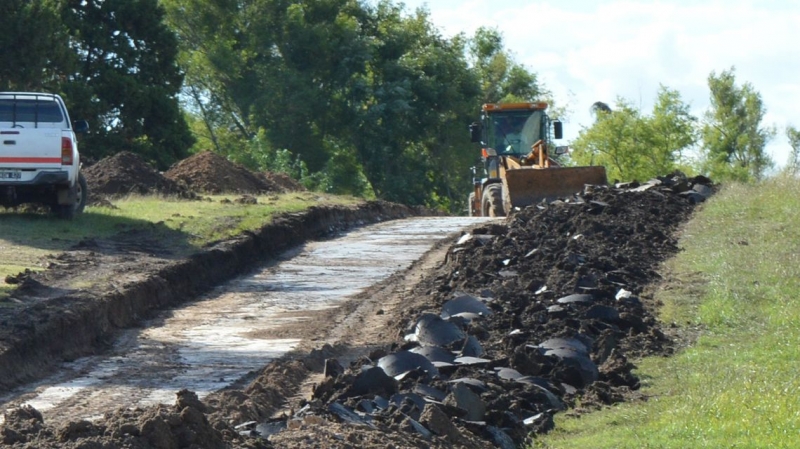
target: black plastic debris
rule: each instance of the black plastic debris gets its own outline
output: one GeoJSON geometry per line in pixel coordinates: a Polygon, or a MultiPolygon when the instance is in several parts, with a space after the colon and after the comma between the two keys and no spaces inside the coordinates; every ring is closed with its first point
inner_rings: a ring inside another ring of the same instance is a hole
{"type": "Polygon", "coordinates": [[[514,381],[525,376],[513,368],[502,367],[504,368],[495,368],[497,376],[502,379],[508,380],[512,380],[514,381]]]}
{"type": "Polygon", "coordinates": [[[583,338],[576,337],[572,338],[555,338],[549,339],[539,344],[538,347],[546,350],[561,349],[568,349],[573,350],[585,355],[588,355],[591,349],[592,343],[583,338]]]}
{"type": "Polygon", "coordinates": [[[396,378],[401,378],[412,371],[421,370],[430,378],[438,375],[438,371],[434,365],[424,356],[419,354],[408,351],[401,351],[388,355],[378,360],[377,366],[383,370],[387,375],[396,378]]]}
{"type": "Polygon", "coordinates": [[[545,355],[557,357],[559,359],[566,362],[579,370],[582,382],[582,385],[587,385],[595,381],[599,378],[599,371],[596,365],[586,354],[570,349],[553,349],[547,351],[545,355]]]}
{"type": "MultiPolygon", "coordinates": [[[[397,382],[392,375],[388,375],[382,367],[370,367],[360,372],[356,377],[347,392],[346,397],[371,394],[380,394],[391,395],[397,391],[397,382]]],[[[409,364],[413,364],[411,361],[409,364]]]]}
{"type": "Polygon", "coordinates": [[[707,185],[701,184],[695,184],[692,186],[692,190],[697,193],[707,198],[711,196],[713,193],[713,189],[707,185]]]}
{"type": "Polygon", "coordinates": [[[488,364],[492,362],[492,360],[478,357],[458,357],[453,361],[457,365],[481,365],[488,364]]]}
{"type": "Polygon", "coordinates": [[[566,405],[547,387],[538,383],[530,383],[531,387],[538,389],[547,399],[551,410],[559,411],[566,410],[566,405]]]}
{"type": "Polygon", "coordinates": [[[420,396],[429,398],[435,401],[440,402],[444,400],[447,394],[447,393],[437,388],[427,384],[422,383],[418,383],[413,387],[412,391],[420,396]]]}
{"type": "Polygon", "coordinates": [[[337,377],[344,373],[344,369],[340,363],[335,359],[326,359],[324,369],[324,378],[333,377],[337,377]]]}
{"type": "Polygon", "coordinates": [[[444,320],[438,316],[431,314],[423,314],[416,325],[414,334],[418,342],[424,345],[445,347],[457,341],[463,341],[466,336],[464,332],[455,324],[449,321],[444,320]]]}
{"type": "Polygon", "coordinates": [[[619,311],[615,308],[609,306],[599,305],[595,304],[586,311],[584,315],[587,318],[592,319],[596,319],[601,321],[610,322],[615,322],[619,320],[619,311]]]}
{"type": "Polygon", "coordinates": [[[557,317],[567,316],[568,309],[563,306],[556,304],[557,305],[552,305],[547,307],[547,313],[557,317]]]}
{"type": "Polygon", "coordinates": [[[419,433],[424,439],[429,440],[433,438],[433,433],[426,428],[416,420],[409,417],[408,416],[407,420],[411,427],[419,433]]]}
{"type": "Polygon", "coordinates": [[[589,294],[573,294],[558,299],[556,302],[560,304],[585,303],[591,303],[593,300],[593,295],[589,294]]]}
{"type": "Polygon", "coordinates": [[[408,402],[410,404],[421,412],[424,408],[426,403],[422,396],[414,393],[399,393],[392,396],[389,401],[398,407],[402,407],[404,403],[408,402]]]}
{"type": "Polygon", "coordinates": [[[449,316],[447,319],[452,322],[463,325],[467,325],[474,321],[479,320],[485,317],[485,315],[469,312],[462,312],[449,316]]]}
{"type": "Polygon", "coordinates": [[[426,402],[421,396],[414,393],[404,393],[402,394],[396,394],[390,398],[390,403],[396,407],[399,411],[401,413],[413,419],[419,419],[425,406],[426,402]]]}
{"type": "Polygon", "coordinates": [[[511,437],[505,432],[501,429],[497,427],[493,426],[487,426],[487,431],[491,436],[493,441],[499,448],[504,449],[515,449],[516,445],[511,437]]]}
{"type": "Polygon", "coordinates": [[[250,437],[256,437],[260,436],[256,429],[257,421],[249,421],[244,423],[234,426],[234,428],[240,435],[250,437]]]}
{"type": "Polygon", "coordinates": [[[366,426],[373,428],[376,426],[349,408],[337,402],[333,402],[328,406],[328,410],[344,421],[352,424],[366,426]]]}
{"type": "Polygon", "coordinates": [[[455,356],[452,352],[441,347],[424,345],[413,348],[409,350],[410,352],[422,355],[433,363],[438,362],[451,364],[454,362],[455,356]]]}
{"type": "Polygon", "coordinates": [[[374,397],[372,401],[375,406],[380,409],[384,410],[389,408],[390,404],[389,400],[379,395],[374,397]]]}
{"type": "Polygon", "coordinates": [[[448,383],[453,384],[463,383],[475,391],[479,393],[485,392],[488,388],[484,382],[478,379],[472,378],[459,378],[448,381],[448,383]]]}
{"type": "Polygon", "coordinates": [[[465,340],[460,352],[460,356],[465,357],[479,357],[484,354],[484,350],[482,346],[476,337],[470,334],[465,340]]]}
{"type": "Polygon", "coordinates": [[[272,435],[276,434],[286,429],[287,425],[286,421],[282,419],[283,420],[269,421],[271,422],[261,423],[256,425],[255,430],[261,438],[267,438],[272,435]]]}
{"type": "Polygon", "coordinates": [[[359,409],[363,411],[368,414],[373,414],[376,410],[374,403],[370,400],[364,399],[360,401],[359,400],[357,407],[359,409]]]}
{"type": "Polygon", "coordinates": [[[486,406],[477,393],[473,392],[465,383],[457,383],[451,386],[450,392],[443,403],[447,405],[452,405],[466,412],[464,419],[471,421],[482,421],[486,410],[486,406]]]}

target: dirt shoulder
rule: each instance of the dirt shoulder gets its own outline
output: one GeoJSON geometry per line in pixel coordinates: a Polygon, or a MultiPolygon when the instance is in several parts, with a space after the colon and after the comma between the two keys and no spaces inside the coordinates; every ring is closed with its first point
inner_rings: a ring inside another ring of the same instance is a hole
{"type": "Polygon", "coordinates": [[[356,207],[314,207],[303,213],[288,214],[277,218],[269,225],[256,232],[214,245],[187,259],[175,260],[163,251],[158,240],[149,238],[146,231],[126,232],[107,239],[91,239],[82,241],[70,250],[50,258],[47,270],[22,276],[19,287],[5,306],[0,308],[0,393],[17,385],[43,377],[58,363],[101,351],[119,329],[133,326],[154,311],[190,300],[208,289],[242,273],[257,263],[267,260],[290,248],[310,239],[323,238],[354,226],[419,214],[415,209],[383,202],[370,202],[356,207]],[[94,285],[87,290],[84,285],[94,285]]]}

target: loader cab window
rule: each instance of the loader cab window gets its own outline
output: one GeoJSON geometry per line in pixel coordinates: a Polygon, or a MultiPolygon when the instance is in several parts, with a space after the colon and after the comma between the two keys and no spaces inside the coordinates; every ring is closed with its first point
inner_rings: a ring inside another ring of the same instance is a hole
{"type": "Polygon", "coordinates": [[[544,111],[507,111],[494,113],[489,116],[490,125],[488,131],[488,144],[500,154],[510,154],[523,155],[529,153],[533,144],[543,137],[541,131],[544,111]]]}

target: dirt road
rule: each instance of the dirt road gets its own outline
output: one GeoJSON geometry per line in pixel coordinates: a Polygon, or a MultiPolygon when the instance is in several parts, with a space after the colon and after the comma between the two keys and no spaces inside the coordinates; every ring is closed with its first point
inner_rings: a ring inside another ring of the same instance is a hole
{"type": "Polygon", "coordinates": [[[198,300],[182,307],[169,310],[144,323],[141,328],[125,330],[104,355],[82,358],[62,365],[57,373],[35,384],[22,387],[0,398],[2,410],[27,403],[43,413],[45,421],[52,425],[67,421],[97,418],[110,409],[173,403],[178,389],[187,388],[201,397],[247,379],[252,373],[289,350],[316,346],[326,336],[333,341],[336,325],[347,321],[348,315],[336,311],[343,302],[410,265],[437,242],[483,220],[463,217],[430,217],[398,220],[365,227],[333,240],[309,243],[284,254],[280,260],[221,286],[198,300]]]}

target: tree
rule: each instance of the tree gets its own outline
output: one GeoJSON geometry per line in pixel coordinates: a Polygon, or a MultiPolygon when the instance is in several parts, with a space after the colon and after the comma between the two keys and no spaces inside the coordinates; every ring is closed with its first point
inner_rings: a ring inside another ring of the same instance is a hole
{"type": "Polygon", "coordinates": [[[59,92],[60,69],[69,65],[73,57],[67,44],[68,40],[66,30],[59,16],[59,3],[55,0],[6,0],[3,5],[3,11],[0,15],[0,54],[2,58],[0,65],[0,90],[59,92]]]}
{"type": "Polygon", "coordinates": [[[787,126],[786,133],[789,143],[792,149],[788,161],[786,169],[787,172],[792,175],[796,175],[800,174],[800,131],[792,126],[787,126]]]}
{"type": "Polygon", "coordinates": [[[644,122],[639,111],[624,99],[618,98],[613,111],[606,112],[602,109],[596,115],[596,120],[592,127],[580,130],[578,138],[572,143],[573,151],[571,157],[579,165],[602,165],[606,167],[610,180],[631,180],[637,178],[641,173],[643,159],[640,154],[644,151],[644,122]]]}
{"type": "Polygon", "coordinates": [[[537,75],[514,61],[513,57],[504,47],[503,37],[498,30],[484,27],[479,27],[469,43],[469,53],[473,69],[479,78],[482,91],[481,103],[495,103],[539,100],[550,94],[539,84],[537,75]]]}
{"type": "Polygon", "coordinates": [[[474,159],[465,124],[473,120],[479,105],[480,88],[477,80],[464,59],[465,42],[462,38],[445,39],[436,32],[424,11],[419,10],[411,17],[404,16],[402,8],[387,2],[380,2],[363,28],[373,45],[364,85],[366,94],[359,112],[353,139],[366,175],[379,198],[411,204],[449,206],[462,205],[469,165],[474,159]]]}
{"type": "Polygon", "coordinates": [[[690,112],[690,105],[683,102],[679,92],[662,85],[659,89],[658,96],[652,115],[648,118],[647,123],[651,130],[651,137],[648,143],[650,151],[645,151],[645,156],[651,163],[651,168],[658,174],[665,174],[677,168],[686,170],[691,168],[691,163],[687,156],[686,152],[695,146],[698,139],[697,120],[690,112]]]}
{"type": "Polygon", "coordinates": [[[600,101],[594,103],[591,109],[595,116],[595,123],[589,128],[581,130],[577,139],[572,144],[573,150],[572,159],[580,165],[604,165],[607,169],[609,178],[624,181],[649,179],[655,176],[667,174],[679,167],[684,169],[689,168],[684,153],[695,144],[697,137],[695,124],[696,120],[689,112],[689,105],[685,104],[677,91],[661,86],[651,115],[644,115],[627,100],[618,97],[614,109],[600,101]]]}
{"type": "Polygon", "coordinates": [[[63,3],[62,16],[71,38],[70,43],[78,61],[74,69],[66,72],[66,80],[61,87],[69,99],[72,116],[89,119],[93,126],[83,145],[86,156],[101,157],[124,150],[133,151],[154,162],[162,169],[186,156],[193,139],[179,106],[177,96],[182,86],[183,76],[177,64],[177,45],[174,34],[164,24],[164,13],[156,0],[67,0],[63,3]]]}
{"type": "Polygon", "coordinates": [[[714,180],[730,180],[747,181],[760,180],[764,174],[774,163],[765,151],[765,145],[775,134],[774,128],[762,127],[761,123],[766,112],[760,94],[756,92],[751,84],[746,83],[740,87],[735,84],[735,69],[732,68],[717,75],[713,72],[707,77],[710,90],[711,107],[706,113],[702,133],[704,160],[704,169],[714,180]]]}
{"type": "MultiPolygon", "coordinates": [[[[306,178],[325,190],[359,193],[410,204],[443,205],[461,203],[461,183],[468,175],[468,165],[475,157],[463,150],[470,147],[464,123],[470,123],[480,104],[477,78],[465,62],[465,38],[444,39],[436,32],[423,9],[407,16],[402,7],[383,0],[374,5],[352,0],[306,0],[301,2],[285,0],[163,0],[172,26],[177,32],[187,73],[185,94],[195,129],[204,128],[202,144],[239,161],[245,161],[265,169],[265,155],[285,150],[302,160],[310,172],[306,178]],[[259,157],[247,155],[258,147],[259,157]],[[258,135],[258,145],[248,144],[258,135]]],[[[525,77],[514,73],[513,85],[525,85],[525,77]]]]}

